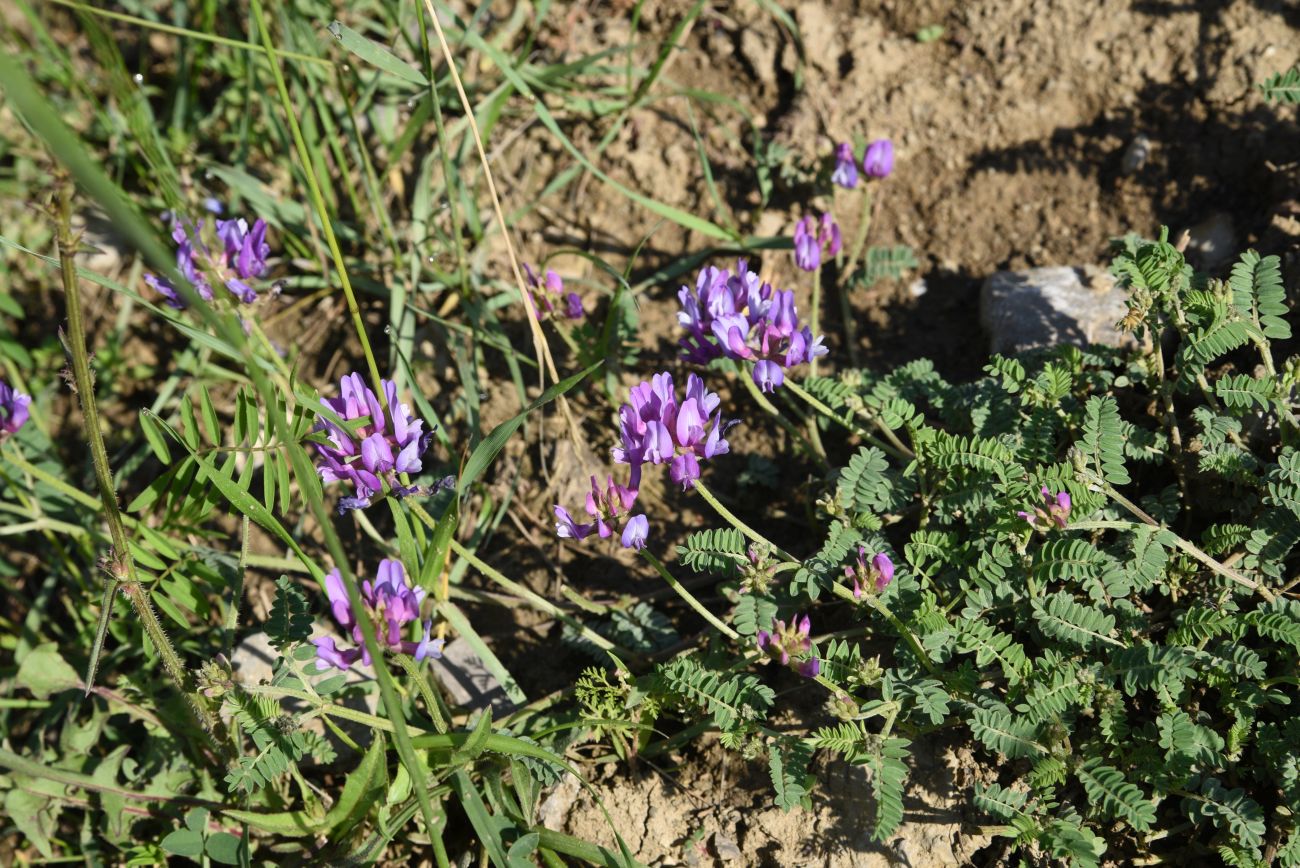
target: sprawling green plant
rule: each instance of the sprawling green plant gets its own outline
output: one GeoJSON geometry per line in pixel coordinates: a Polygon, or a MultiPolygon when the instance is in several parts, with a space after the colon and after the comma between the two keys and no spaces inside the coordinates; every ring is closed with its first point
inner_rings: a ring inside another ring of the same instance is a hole
{"type": "Polygon", "coordinates": [[[1293,549],[1300,540],[1300,439],[1295,412],[1300,357],[1278,362],[1273,353],[1291,334],[1277,257],[1243,253],[1225,282],[1195,272],[1163,234],[1159,241],[1123,240],[1111,269],[1129,295],[1124,327],[1139,343],[1139,350],[1062,347],[1017,358],[994,356],[977,382],[950,385],[923,359],[882,375],[853,369],[804,383],[819,420],[852,430],[861,442],[845,465],[825,475],[817,502],[826,540],[819,551],[792,558],[744,524],[694,533],[678,551],[685,565],[728,579],[740,597],[728,619],[738,634],[752,638],[798,610],[843,629],[808,648],[835,721],[803,736],[770,730],[774,692],[735,656],[701,655],[663,663],[628,695],[630,708],[649,697],[663,709],[707,713],[728,747],[768,757],[777,804],[790,808],[808,797],[814,752],[825,751],[871,769],[877,839],[887,839],[902,822],[909,744],[944,727],[963,726],[979,746],[988,771],[970,796],[998,834],[1080,865],[1152,854],[1196,859],[1213,849],[1230,864],[1300,864],[1300,728],[1294,717],[1300,632],[1293,549]],[[890,563],[885,575],[865,564],[875,554],[890,563]]]}

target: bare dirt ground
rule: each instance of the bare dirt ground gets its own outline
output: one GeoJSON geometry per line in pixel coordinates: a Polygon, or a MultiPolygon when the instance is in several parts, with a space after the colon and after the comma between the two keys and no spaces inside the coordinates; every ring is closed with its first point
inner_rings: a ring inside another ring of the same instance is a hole
{"type": "MultiPolygon", "coordinates": [[[[1265,104],[1252,85],[1300,60],[1300,6],[1264,0],[1129,3],[1118,0],[985,0],[971,3],[831,0],[789,6],[800,39],[756,3],[717,4],[701,15],[668,68],[664,90],[702,88],[736,99],[766,139],[789,148],[793,164],[816,162],[842,140],[891,136],[897,147],[896,170],[880,191],[871,243],[910,245],[921,263],[917,273],[852,297],[863,362],[880,368],[927,355],[950,377],[971,376],[984,362],[988,341],[975,324],[978,284],[994,270],[1035,266],[1106,264],[1109,239],[1131,232],[1154,235],[1162,223],[1237,250],[1251,244],[1283,255],[1300,243],[1295,165],[1300,137],[1295,111],[1265,104]],[[936,24],[945,28],[937,42],[919,43],[915,31],[936,24]],[[1144,161],[1130,156],[1140,136],[1146,140],[1144,161]]],[[[886,845],[871,844],[864,817],[869,790],[860,770],[820,766],[827,784],[810,815],[773,809],[764,768],[712,747],[689,753],[667,766],[612,773],[597,787],[637,856],[655,865],[907,865],[997,864],[1004,850],[976,834],[962,806],[975,779],[970,755],[955,746],[922,748],[909,791],[911,821],[886,845]]],[[[798,182],[778,184],[767,211],[759,211],[746,122],[738,109],[691,104],[680,95],[636,112],[599,164],[618,181],[681,208],[718,219],[690,131],[698,124],[724,205],[742,229],[762,235],[787,235],[803,211],[829,207],[798,182]]],[[[524,226],[525,249],[533,259],[564,245],[595,251],[616,263],[649,235],[633,273],[647,275],[708,242],[633,205],[590,177],[524,226]]],[[[537,556],[518,565],[539,589],[563,580],[596,596],[634,564],[553,548],[540,526],[537,556]]],[[[538,45],[557,56],[625,45],[632,34],[618,6],[574,4],[538,45]]],[[[506,153],[506,199],[524,202],[569,163],[539,128],[530,128],[506,153]]],[[[652,286],[640,300],[643,362],[674,367],[676,282],[652,286]]],[[[558,829],[607,840],[605,820],[588,797],[560,789],[543,813],[558,829]]],[[[679,523],[658,531],[662,548],[700,521],[690,500],[674,492],[650,492],[679,523]]],[[[683,15],[688,3],[646,4],[640,32],[663,38],[683,15]]],[[[543,517],[550,502],[576,490],[569,473],[564,484],[524,486],[523,497],[543,517]]],[[[764,271],[780,283],[807,292],[783,250],[763,256],[764,271]]],[[[833,364],[847,364],[831,302],[824,317],[833,364]]],[[[836,204],[835,215],[851,238],[858,219],[856,195],[836,204]]],[[[716,462],[715,485],[726,491],[744,459],[716,462]]],[[[567,130],[579,147],[591,150],[604,130],[577,126],[567,130]]],[[[760,424],[746,442],[772,457],[781,453],[760,424]]],[[[782,504],[747,511],[769,527],[782,516],[782,504]]],[[[577,257],[554,264],[580,276],[591,269],[577,257]]],[[[595,451],[602,455],[610,436],[593,430],[595,451]]],[[[807,481],[796,468],[784,470],[784,483],[807,481]]],[[[815,704],[804,709],[803,725],[818,722],[815,704]]],[[[519,665],[535,649],[518,647],[519,665]]]]}

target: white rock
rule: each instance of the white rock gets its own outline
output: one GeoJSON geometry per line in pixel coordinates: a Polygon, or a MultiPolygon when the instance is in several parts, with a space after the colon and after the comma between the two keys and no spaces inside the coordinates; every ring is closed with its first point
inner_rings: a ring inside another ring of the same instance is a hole
{"type": "Polygon", "coordinates": [[[449,695],[453,703],[471,711],[491,706],[494,718],[513,711],[516,707],[506,694],[503,686],[463,638],[456,638],[444,646],[442,658],[431,661],[433,674],[449,695]]]}
{"type": "Polygon", "coordinates": [[[1079,268],[1061,266],[997,272],[985,281],[980,294],[980,321],[989,336],[990,352],[1006,354],[1062,344],[1085,346],[1092,343],[1114,346],[1132,346],[1133,338],[1114,327],[1126,315],[1125,292],[1117,288],[1110,276],[1094,266],[1079,268]]]}

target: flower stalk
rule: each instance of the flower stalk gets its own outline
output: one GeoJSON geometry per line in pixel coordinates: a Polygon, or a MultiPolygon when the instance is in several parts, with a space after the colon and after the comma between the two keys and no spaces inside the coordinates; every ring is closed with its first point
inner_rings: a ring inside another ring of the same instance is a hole
{"type": "Polygon", "coordinates": [[[670,573],[659,559],[647,549],[643,548],[640,553],[651,564],[670,587],[696,612],[723,635],[734,641],[741,640],[739,634],[715,616],[688,590],[670,573]]]}
{"type": "Polygon", "coordinates": [[[701,480],[696,480],[695,489],[721,517],[753,542],[768,546],[769,550],[784,560],[798,563],[797,559],[755,531],[743,522],[724,506],[701,480]]]}

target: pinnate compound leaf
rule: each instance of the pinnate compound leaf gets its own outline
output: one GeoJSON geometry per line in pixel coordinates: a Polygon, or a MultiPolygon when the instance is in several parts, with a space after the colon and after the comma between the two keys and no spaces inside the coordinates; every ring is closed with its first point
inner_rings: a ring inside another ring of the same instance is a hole
{"type": "Polygon", "coordinates": [[[313,619],[311,614],[308,599],[300,587],[286,576],[281,576],[276,583],[276,593],[266,628],[271,645],[282,652],[291,644],[305,640],[311,635],[313,619]]]}
{"type": "Polygon", "coordinates": [[[1129,483],[1130,478],[1124,466],[1124,452],[1125,440],[1117,403],[1113,397],[1091,396],[1085,407],[1085,416],[1083,436],[1083,447],[1092,466],[1111,484],[1122,485],[1129,483]]]}
{"type": "Polygon", "coordinates": [[[1112,637],[1115,624],[1114,616],[1077,602],[1067,593],[1059,592],[1047,598],[1045,603],[1037,598],[1033,602],[1034,618],[1042,632],[1049,637],[1087,649],[1100,644],[1122,645],[1112,637]]]}
{"type": "Polygon", "coordinates": [[[1245,251],[1233,267],[1228,282],[1233,294],[1232,304],[1244,318],[1254,323],[1265,337],[1272,339],[1287,339],[1291,337],[1291,327],[1284,318],[1287,314],[1286,293],[1282,278],[1280,257],[1273,255],[1262,257],[1253,249],[1245,251]]]}
{"type": "Polygon", "coordinates": [[[903,797],[908,768],[905,761],[909,753],[910,741],[889,736],[871,754],[867,762],[871,775],[872,792],[876,802],[875,825],[872,836],[874,841],[881,842],[893,834],[902,823],[904,812],[903,797]]]}
{"type": "Polygon", "coordinates": [[[973,798],[976,807],[999,820],[1008,821],[1021,814],[1028,797],[1027,792],[1008,789],[1000,786],[995,783],[983,784],[976,782],[973,798]]]}
{"type": "Polygon", "coordinates": [[[1263,811],[1259,804],[1247,796],[1244,789],[1225,789],[1216,778],[1210,777],[1203,781],[1199,797],[1188,797],[1183,800],[1184,809],[1193,820],[1201,821],[1208,820],[1221,829],[1226,829],[1241,844],[1248,847],[1256,847],[1262,844],[1266,829],[1263,811]]]}
{"type": "Polygon", "coordinates": [[[1011,759],[1016,759],[1045,754],[1047,749],[1037,741],[1037,726],[1030,721],[1020,718],[1014,718],[1007,710],[996,708],[976,708],[970,720],[970,725],[973,735],[988,748],[1011,759]]]}
{"type": "Polygon", "coordinates": [[[1156,820],[1156,808],[1137,786],[1127,781],[1122,772],[1093,758],[1081,765],[1076,773],[1093,804],[1099,805],[1109,818],[1124,820],[1139,831],[1147,831],[1156,820]]]}
{"type": "Polygon", "coordinates": [[[788,743],[776,743],[772,745],[769,754],[769,770],[776,795],[775,802],[778,807],[787,812],[796,807],[809,795],[808,786],[811,782],[808,773],[808,766],[812,756],[813,749],[811,745],[801,740],[793,740],[788,743]]]}

